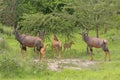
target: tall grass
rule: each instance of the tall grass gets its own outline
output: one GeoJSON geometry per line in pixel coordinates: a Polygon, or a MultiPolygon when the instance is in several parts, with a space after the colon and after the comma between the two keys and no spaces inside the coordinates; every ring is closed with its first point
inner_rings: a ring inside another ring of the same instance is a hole
{"type": "Polygon", "coordinates": [[[21,69],[19,63],[19,61],[12,57],[8,54],[3,54],[1,55],[0,56],[0,72],[1,72],[3,77],[12,77],[16,75],[19,71],[21,69]]]}
{"type": "Polygon", "coordinates": [[[5,35],[11,36],[13,32],[13,31],[12,27],[8,27],[3,25],[0,23],[0,33],[7,34],[5,35]]]}
{"type": "Polygon", "coordinates": [[[8,53],[0,55],[0,72],[1,76],[0,79],[1,77],[6,79],[9,78],[17,78],[15,77],[19,78],[23,78],[28,75],[31,76],[29,75],[33,76],[31,75],[39,77],[41,73],[47,70],[47,66],[46,62],[42,62],[40,61],[36,62],[32,60],[25,58],[20,57],[11,55],[10,53],[8,53]]]}

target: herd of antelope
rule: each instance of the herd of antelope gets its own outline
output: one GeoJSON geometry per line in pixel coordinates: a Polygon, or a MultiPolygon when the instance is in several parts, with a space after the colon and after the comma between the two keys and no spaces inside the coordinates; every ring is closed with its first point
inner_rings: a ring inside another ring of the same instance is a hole
{"type": "MultiPolygon", "coordinates": [[[[33,47],[35,52],[37,52],[35,51],[39,52],[39,55],[40,59],[44,58],[46,53],[46,48],[48,45],[49,44],[45,44],[43,43],[45,32],[44,30],[39,32],[39,36],[31,36],[24,34],[19,34],[18,30],[16,30],[14,31],[15,39],[20,43],[21,47],[21,51],[22,55],[24,55],[23,53],[25,52],[22,52],[27,50],[26,46],[27,47],[33,47]]],[[[107,46],[107,40],[99,38],[93,37],[88,36],[87,33],[83,32],[79,34],[82,35],[83,42],[84,40],[85,42],[89,48],[90,50],[90,59],[92,62],[93,58],[93,54],[92,56],[93,52],[93,48],[92,50],[93,47],[98,48],[102,48],[105,53],[105,62],[106,60],[107,55],[110,62],[110,54],[109,50],[107,46]]],[[[58,40],[57,36],[54,34],[52,37],[52,50],[54,54],[54,57],[56,57],[56,53],[59,53],[59,57],[61,57],[62,51],[62,42],[58,40]]],[[[75,43],[72,41],[70,42],[68,42],[64,43],[63,48],[64,46],[64,51],[69,50],[67,49],[71,49],[71,46],[75,43]]]]}

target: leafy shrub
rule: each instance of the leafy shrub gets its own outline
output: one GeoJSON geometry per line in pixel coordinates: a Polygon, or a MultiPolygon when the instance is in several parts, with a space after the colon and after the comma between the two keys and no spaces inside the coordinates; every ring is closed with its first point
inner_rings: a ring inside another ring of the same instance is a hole
{"type": "Polygon", "coordinates": [[[29,33],[33,35],[36,35],[37,34],[39,30],[46,29],[44,30],[48,33],[52,33],[61,34],[69,36],[71,33],[72,35],[73,29],[74,31],[77,27],[75,26],[76,20],[75,16],[64,13],[59,13],[61,14],[56,13],[52,14],[47,14],[45,15],[41,13],[36,13],[34,14],[30,14],[32,15],[26,14],[24,14],[23,17],[21,17],[23,20],[19,22],[20,27],[18,28],[24,33],[29,33]]]}
{"type": "Polygon", "coordinates": [[[43,73],[48,70],[47,67],[47,66],[46,62],[42,61],[41,63],[41,61],[37,61],[37,62],[32,60],[32,62],[30,58],[30,60],[27,60],[25,57],[23,60],[23,57],[21,61],[20,59],[22,58],[17,58],[12,55],[11,57],[11,55],[6,53],[7,54],[1,54],[0,57],[0,74],[3,76],[1,77],[8,78],[18,77],[23,78],[27,75],[31,75],[38,76],[38,77],[42,75],[39,74],[43,73]]]}
{"type": "Polygon", "coordinates": [[[3,25],[0,23],[0,33],[5,34],[8,36],[11,36],[13,33],[12,27],[3,25]]]}
{"type": "Polygon", "coordinates": [[[0,37],[0,53],[1,53],[6,50],[9,51],[10,49],[9,45],[8,44],[4,39],[0,37]]]}
{"type": "Polygon", "coordinates": [[[4,77],[12,77],[18,74],[15,73],[17,73],[21,70],[18,70],[22,68],[21,67],[17,59],[16,59],[12,57],[7,54],[2,54],[4,55],[0,55],[0,71],[4,77]]]}

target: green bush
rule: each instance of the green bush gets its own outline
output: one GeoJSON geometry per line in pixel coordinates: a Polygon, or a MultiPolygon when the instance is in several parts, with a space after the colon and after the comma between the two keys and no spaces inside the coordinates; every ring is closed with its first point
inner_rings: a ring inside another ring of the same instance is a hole
{"type": "Polygon", "coordinates": [[[47,67],[47,63],[44,61],[36,61],[32,60],[32,61],[25,58],[24,59],[22,58],[17,58],[17,56],[14,56],[10,54],[12,53],[7,53],[5,54],[0,54],[0,75],[4,78],[11,78],[16,77],[23,78],[27,75],[31,75],[38,76],[38,77],[42,75],[39,74],[43,73],[48,70],[47,67]]]}
{"type": "Polygon", "coordinates": [[[10,49],[9,45],[8,44],[4,39],[0,37],[0,53],[4,53],[2,52],[7,50],[8,52],[10,49]]]}
{"type": "Polygon", "coordinates": [[[12,27],[3,25],[0,23],[0,33],[2,33],[2,35],[5,34],[8,36],[11,36],[13,33],[12,27]]]}
{"type": "Polygon", "coordinates": [[[3,54],[1,55],[0,56],[0,71],[2,74],[2,76],[7,77],[12,77],[16,75],[17,75],[17,72],[18,74],[21,68],[21,66],[16,58],[14,58],[7,54],[3,54]]]}
{"type": "Polygon", "coordinates": [[[23,20],[19,22],[20,27],[18,28],[21,29],[22,34],[23,33],[28,33],[34,35],[36,35],[37,34],[39,30],[46,29],[44,30],[48,33],[46,34],[52,33],[61,34],[69,36],[71,33],[72,35],[73,30],[75,30],[78,28],[75,26],[76,20],[75,16],[70,15],[65,13],[58,14],[58,13],[51,14],[47,14],[45,15],[41,13],[36,13],[31,15],[27,14],[24,14],[23,17],[21,17],[23,20]]]}

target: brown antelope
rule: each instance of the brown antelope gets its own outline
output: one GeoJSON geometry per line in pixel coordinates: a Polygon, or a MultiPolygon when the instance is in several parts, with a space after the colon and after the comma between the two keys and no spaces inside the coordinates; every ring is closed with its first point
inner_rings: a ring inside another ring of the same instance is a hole
{"type": "Polygon", "coordinates": [[[92,50],[93,47],[98,48],[102,48],[104,50],[105,54],[105,62],[106,60],[107,54],[110,62],[110,54],[109,50],[107,46],[107,40],[99,38],[94,37],[90,37],[86,34],[88,33],[82,32],[81,36],[82,34],[82,38],[86,43],[90,49],[90,54],[91,60],[90,58],[91,62],[93,59],[92,55],[93,49],[92,50]]]}
{"type": "MultiPolygon", "coordinates": [[[[35,52],[36,50],[39,51],[40,51],[40,50],[43,45],[43,39],[39,37],[30,36],[25,34],[19,34],[17,29],[16,31],[15,29],[14,33],[16,40],[20,43],[21,47],[21,52],[24,51],[28,50],[27,49],[26,47],[33,47],[34,49],[35,52]]],[[[44,32],[41,33],[44,34],[44,32]]]]}
{"type": "Polygon", "coordinates": [[[64,45],[64,51],[69,48],[71,49],[71,46],[75,43],[72,41],[68,42],[67,41],[64,45]]]}
{"type": "Polygon", "coordinates": [[[40,59],[47,57],[46,56],[46,47],[49,45],[47,44],[43,46],[40,50],[40,59]]]}
{"type": "Polygon", "coordinates": [[[61,57],[62,49],[62,42],[58,41],[57,37],[55,36],[57,35],[53,35],[52,42],[52,48],[54,55],[55,58],[55,51],[58,51],[59,55],[59,57],[61,57]]]}

